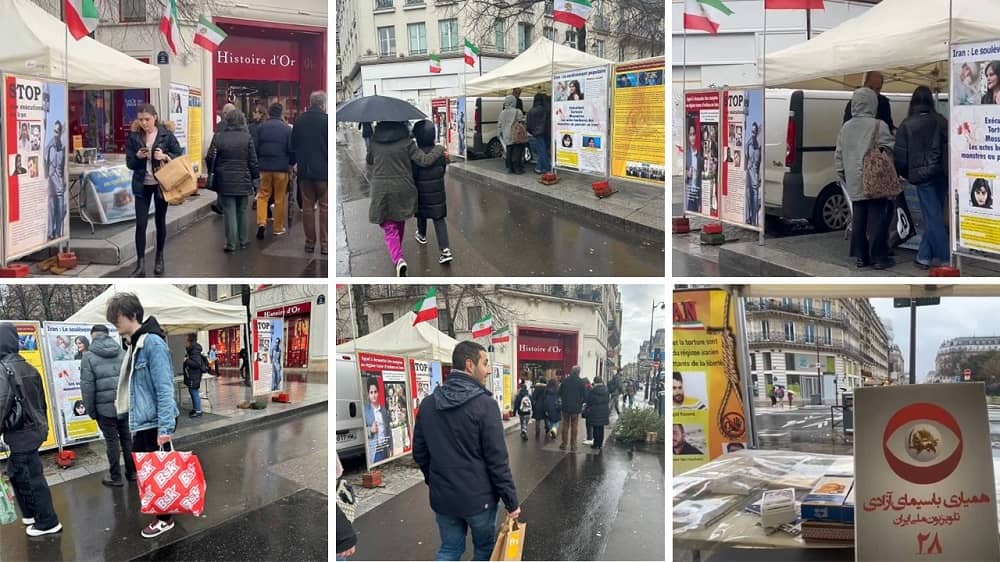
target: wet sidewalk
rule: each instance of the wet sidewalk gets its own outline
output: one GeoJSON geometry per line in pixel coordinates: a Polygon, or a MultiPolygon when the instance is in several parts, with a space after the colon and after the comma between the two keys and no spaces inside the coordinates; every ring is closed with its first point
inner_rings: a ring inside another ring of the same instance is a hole
{"type": "Polygon", "coordinates": [[[13,562],[164,560],[328,560],[328,415],[325,407],[313,412],[306,409],[283,419],[260,420],[238,432],[205,440],[186,440],[179,448],[197,453],[207,481],[205,512],[201,517],[177,516],[174,529],[155,539],[142,539],[140,531],[152,518],[139,513],[138,491],[134,483],[122,488],[109,489],[101,484],[101,475],[94,474],[51,487],[54,504],[64,528],[59,534],[29,539],[20,523],[0,526],[0,561],[13,562]]]}

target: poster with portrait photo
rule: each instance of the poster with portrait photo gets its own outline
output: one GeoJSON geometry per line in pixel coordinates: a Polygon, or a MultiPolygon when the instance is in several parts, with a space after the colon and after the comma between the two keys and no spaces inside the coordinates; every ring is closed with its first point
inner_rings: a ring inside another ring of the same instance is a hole
{"type": "Polygon", "coordinates": [[[405,358],[363,352],[356,355],[361,375],[362,411],[365,427],[366,459],[367,466],[371,468],[392,460],[410,452],[412,447],[412,420],[410,416],[405,358]]]}
{"type": "Polygon", "coordinates": [[[708,447],[706,430],[704,423],[678,423],[674,422],[672,427],[673,451],[673,457],[696,457],[700,460],[707,455],[708,447]]]}
{"type": "Polygon", "coordinates": [[[558,167],[573,169],[585,173],[603,176],[607,174],[608,156],[605,139],[609,128],[609,67],[599,66],[554,74],[552,85],[554,96],[552,106],[552,128],[557,131],[555,161],[558,167]]]}
{"type": "Polygon", "coordinates": [[[674,371],[672,378],[672,405],[675,410],[684,410],[707,411],[709,404],[706,372],[702,371],[674,371]]]}
{"type": "Polygon", "coordinates": [[[410,415],[409,403],[406,380],[406,375],[403,371],[398,372],[382,371],[382,377],[385,395],[385,406],[389,414],[392,437],[391,457],[396,457],[408,452],[412,449],[410,415]]]}

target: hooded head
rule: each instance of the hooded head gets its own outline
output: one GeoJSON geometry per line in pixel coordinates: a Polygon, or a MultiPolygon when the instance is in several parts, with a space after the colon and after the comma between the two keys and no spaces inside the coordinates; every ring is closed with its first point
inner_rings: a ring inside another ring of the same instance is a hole
{"type": "Polygon", "coordinates": [[[15,354],[19,352],[20,348],[19,340],[15,326],[11,322],[0,323],[0,358],[3,358],[11,354],[15,354]]]}
{"type": "Polygon", "coordinates": [[[406,122],[399,122],[381,121],[376,126],[372,138],[373,142],[388,144],[394,143],[409,137],[410,133],[406,122]]]}
{"type": "Polygon", "coordinates": [[[543,93],[538,93],[534,95],[533,102],[533,106],[538,107],[544,107],[546,103],[546,95],[543,93]]]}
{"type": "Polygon", "coordinates": [[[504,99],[504,109],[507,109],[516,107],[516,100],[515,96],[511,95],[507,95],[504,99]]]}
{"type": "Polygon", "coordinates": [[[852,117],[867,117],[874,118],[877,112],[878,100],[876,93],[870,88],[864,87],[855,91],[853,95],[851,105],[852,113],[852,117]]]}
{"type": "Polygon", "coordinates": [[[436,131],[433,123],[427,120],[423,120],[416,123],[413,128],[413,136],[418,146],[423,147],[434,147],[436,136],[436,131]]]}

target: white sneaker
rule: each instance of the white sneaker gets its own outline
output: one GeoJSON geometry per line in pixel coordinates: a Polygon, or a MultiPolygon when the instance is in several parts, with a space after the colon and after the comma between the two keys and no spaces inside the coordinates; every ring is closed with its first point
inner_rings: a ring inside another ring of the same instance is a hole
{"type": "Polygon", "coordinates": [[[585,445],[591,445],[595,442],[591,439],[587,439],[589,440],[584,440],[582,443],[585,445]]]}
{"type": "Polygon", "coordinates": [[[455,258],[449,248],[446,248],[441,251],[439,258],[439,264],[443,264],[451,262],[455,258]]]}
{"type": "Polygon", "coordinates": [[[33,537],[37,537],[49,534],[54,534],[59,532],[63,529],[61,523],[50,529],[44,530],[37,529],[32,525],[27,527],[26,532],[27,535],[33,537]]]}
{"type": "Polygon", "coordinates": [[[145,528],[144,528],[141,533],[144,538],[154,538],[174,528],[174,522],[172,518],[168,523],[157,519],[145,528]]]}
{"type": "Polygon", "coordinates": [[[407,264],[405,260],[400,260],[396,265],[397,277],[407,277],[407,264]]]}
{"type": "Polygon", "coordinates": [[[426,245],[428,241],[426,237],[422,235],[418,232],[416,232],[415,235],[415,239],[418,243],[422,245],[426,245]]]}
{"type": "Polygon", "coordinates": [[[22,518],[22,521],[23,525],[27,526],[31,526],[35,523],[35,519],[33,518],[22,518]]]}

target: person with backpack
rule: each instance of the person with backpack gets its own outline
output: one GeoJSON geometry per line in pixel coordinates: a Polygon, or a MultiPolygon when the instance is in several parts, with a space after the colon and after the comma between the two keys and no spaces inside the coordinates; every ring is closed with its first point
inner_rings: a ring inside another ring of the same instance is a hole
{"type": "Polygon", "coordinates": [[[520,389],[514,401],[520,421],[520,435],[523,440],[528,440],[528,427],[532,418],[533,412],[533,406],[530,394],[528,388],[527,381],[522,380],[520,384],[520,389]]]}
{"type": "Polygon", "coordinates": [[[48,436],[46,399],[41,374],[20,355],[20,340],[15,326],[8,322],[0,323],[0,436],[11,451],[6,468],[28,537],[36,537],[60,532],[62,527],[54,508],[50,490],[44,474],[38,449],[48,436]]]}
{"type": "Polygon", "coordinates": [[[561,402],[559,396],[559,385],[555,379],[550,379],[547,384],[544,398],[545,426],[546,434],[553,439],[557,437],[562,415],[561,408],[561,402]]]}
{"type": "Polygon", "coordinates": [[[193,410],[188,414],[192,418],[197,418],[202,416],[200,392],[199,392],[202,376],[207,369],[207,360],[202,353],[202,347],[196,340],[194,335],[190,334],[187,338],[187,343],[186,350],[187,354],[183,365],[184,373],[184,384],[188,387],[192,402],[193,410]]]}
{"type": "Polygon", "coordinates": [[[546,416],[545,406],[546,384],[544,378],[538,377],[534,383],[531,396],[532,408],[532,417],[535,421],[535,439],[538,439],[543,425],[545,424],[546,416]]]}
{"type": "Polygon", "coordinates": [[[123,487],[126,479],[130,481],[136,481],[136,468],[132,454],[132,437],[129,431],[127,414],[119,416],[114,403],[116,396],[119,376],[124,356],[124,352],[120,344],[109,336],[108,327],[102,324],[95,324],[91,330],[92,342],[88,351],[84,352],[80,365],[80,381],[82,398],[87,414],[97,422],[106,442],[106,451],[109,464],[110,478],[101,480],[103,485],[111,487],[123,487]],[[123,476],[120,461],[124,458],[125,470],[123,476]]]}
{"type": "Polygon", "coordinates": [[[525,149],[528,142],[528,134],[526,126],[524,113],[516,107],[517,98],[512,95],[507,95],[504,101],[504,107],[499,116],[499,138],[505,148],[506,160],[506,167],[509,173],[520,175],[524,173],[524,161],[525,149]]]}
{"type": "Polygon", "coordinates": [[[542,174],[551,171],[550,151],[551,147],[551,114],[548,96],[543,93],[539,93],[534,96],[533,106],[527,114],[526,125],[529,136],[529,145],[535,158],[535,165],[534,170],[535,174],[542,174]]]}
{"type": "MultiPolygon", "coordinates": [[[[442,155],[432,166],[424,167],[413,164],[413,172],[418,198],[416,215],[417,223],[416,241],[422,245],[427,245],[427,220],[433,221],[440,253],[439,264],[448,264],[454,259],[450,248],[446,219],[447,212],[445,178],[447,161],[442,155]]],[[[436,133],[434,124],[427,120],[423,120],[416,123],[413,128],[413,135],[419,149],[425,153],[431,152],[435,147],[436,133]]]]}
{"type": "Polygon", "coordinates": [[[917,267],[926,270],[933,266],[950,264],[950,248],[945,215],[948,187],[948,120],[935,109],[936,104],[931,90],[925,86],[920,86],[913,92],[907,117],[896,132],[894,148],[894,159],[897,172],[916,187],[923,219],[924,232],[914,262],[917,267]]]}

